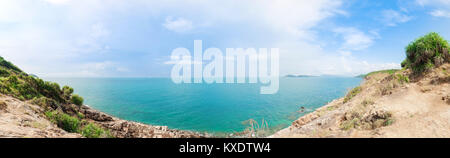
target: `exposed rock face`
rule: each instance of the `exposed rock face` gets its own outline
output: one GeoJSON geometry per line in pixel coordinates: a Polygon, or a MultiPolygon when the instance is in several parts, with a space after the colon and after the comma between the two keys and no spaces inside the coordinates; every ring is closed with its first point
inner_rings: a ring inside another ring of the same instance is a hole
{"type": "Polygon", "coordinates": [[[120,120],[112,121],[101,123],[105,128],[109,129],[115,137],[122,138],[195,138],[206,137],[198,133],[191,132],[187,131],[176,130],[170,129],[166,126],[152,126],[134,122],[120,120]]]}
{"type": "Polygon", "coordinates": [[[80,112],[84,114],[85,117],[91,119],[95,121],[104,122],[109,121],[113,121],[113,119],[112,117],[101,112],[95,110],[86,106],[82,106],[80,109],[80,112]]]}
{"type": "Polygon", "coordinates": [[[293,126],[296,127],[300,127],[314,120],[319,117],[317,114],[311,113],[309,114],[308,114],[300,118],[292,123],[293,126]]]}

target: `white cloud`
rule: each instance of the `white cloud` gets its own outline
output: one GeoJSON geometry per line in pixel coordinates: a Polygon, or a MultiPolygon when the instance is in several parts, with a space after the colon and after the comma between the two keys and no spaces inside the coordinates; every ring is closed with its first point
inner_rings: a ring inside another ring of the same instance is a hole
{"type": "MultiPolygon", "coordinates": [[[[223,24],[229,25],[232,24],[241,24],[245,26],[254,25],[283,35],[301,38],[310,38],[313,34],[308,30],[324,19],[336,15],[343,15],[348,14],[344,11],[339,9],[341,5],[341,0],[316,0],[312,1],[308,0],[249,0],[245,1],[237,0],[229,0],[225,1],[213,0],[180,1],[174,0],[168,0],[164,1],[141,1],[140,5],[148,7],[155,12],[164,10],[165,11],[171,12],[170,16],[175,17],[181,17],[188,22],[182,22],[188,26],[190,21],[194,21],[199,24],[209,24],[209,26],[217,26],[223,24]]],[[[168,22],[179,20],[177,19],[172,19],[168,22]]]]}
{"type": "Polygon", "coordinates": [[[43,0],[49,3],[58,5],[65,4],[71,1],[72,0],[43,0]]]}
{"type": "Polygon", "coordinates": [[[393,10],[385,10],[383,11],[382,12],[383,17],[382,21],[386,24],[384,25],[391,26],[396,26],[398,24],[407,22],[411,20],[413,18],[409,16],[402,12],[400,12],[393,10]]]}
{"type": "Polygon", "coordinates": [[[173,17],[168,17],[165,19],[165,23],[163,25],[166,29],[177,32],[182,33],[182,32],[186,32],[192,29],[193,29],[193,25],[191,21],[183,18],[178,18],[174,19],[173,17]]]}
{"type": "Polygon", "coordinates": [[[416,3],[421,6],[426,7],[431,7],[432,9],[433,10],[429,12],[430,15],[435,17],[450,18],[450,0],[416,0],[416,3]]]}
{"type": "Polygon", "coordinates": [[[364,60],[358,59],[353,56],[351,51],[326,52],[318,46],[311,45],[306,43],[294,43],[282,43],[278,45],[280,49],[280,60],[283,62],[280,62],[280,74],[283,76],[289,74],[296,74],[319,75],[327,74],[328,75],[336,75],[353,76],[379,70],[387,69],[400,68],[400,64],[396,63],[385,63],[381,62],[377,63],[370,63],[364,60]]]}
{"type": "Polygon", "coordinates": [[[437,17],[441,17],[450,18],[450,11],[439,10],[435,10],[431,12],[430,11],[430,15],[437,17]]]}
{"type": "MultiPolygon", "coordinates": [[[[114,76],[116,76],[118,72],[119,73],[126,73],[130,71],[129,69],[116,62],[108,61],[102,61],[98,62],[76,63],[72,63],[72,64],[65,67],[67,71],[63,72],[58,71],[54,72],[54,70],[52,73],[51,69],[44,74],[38,73],[37,75],[41,77],[93,77],[114,76]]],[[[121,75],[122,77],[125,75],[121,75]]]]}
{"type": "Polygon", "coordinates": [[[341,1],[333,0],[316,0],[312,1],[304,0],[280,0],[276,1],[252,1],[245,10],[251,11],[256,10],[258,11],[251,15],[259,18],[264,19],[265,23],[269,25],[274,29],[275,29],[279,32],[285,32],[301,38],[311,38],[311,33],[310,29],[326,18],[333,16],[337,14],[344,14],[345,12],[337,8],[341,7],[341,1]],[[261,15],[254,15],[259,14],[261,15]]]}
{"type": "MultiPolygon", "coordinates": [[[[0,30],[0,55],[5,56],[28,72],[37,74],[41,76],[102,76],[112,75],[129,70],[127,67],[120,67],[118,63],[104,62],[93,63],[85,61],[98,61],[99,52],[108,52],[110,46],[104,43],[112,36],[116,35],[113,25],[117,23],[116,19],[140,15],[152,20],[167,17],[162,25],[159,20],[158,27],[177,32],[188,32],[201,27],[211,27],[232,26],[252,31],[258,29],[257,34],[249,34],[249,39],[262,40],[259,36],[264,36],[269,44],[243,40],[231,41],[243,45],[249,45],[280,48],[280,54],[283,73],[300,73],[307,72],[311,74],[323,73],[334,74],[351,74],[358,71],[353,65],[358,65],[359,61],[351,58],[351,51],[364,49],[372,45],[375,34],[367,33],[355,28],[341,28],[334,31],[344,39],[342,50],[347,53],[331,52],[324,52],[317,43],[314,29],[326,19],[337,15],[350,16],[347,12],[340,9],[342,0],[253,0],[243,1],[239,0],[219,1],[204,0],[188,1],[171,0],[159,1],[137,0],[133,1],[73,0],[42,0],[38,1],[22,0],[1,0],[0,5],[0,22],[16,25],[7,30],[0,30]]],[[[384,64],[367,65],[366,67],[379,67],[384,64]]],[[[118,53],[114,56],[126,55],[118,53]]],[[[242,37],[247,36],[244,31],[242,37]]],[[[229,43],[220,43],[226,46],[229,43]]]]}
{"type": "Polygon", "coordinates": [[[369,47],[373,44],[373,37],[363,32],[358,29],[351,27],[344,27],[340,28],[337,28],[332,31],[336,33],[341,36],[343,36],[342,37],[344,41],[343,45],[341,49],[348,50],[361,50],[365,49],[369,47]]]}
{"type": "Polygon", "coordinates": [[[439,7],[445,6],[449,7],[450,5],[450,1],[448,0],[416,0],[416,3],[422,6],[430,5],[437,6],[441,6],[439,7]]]}

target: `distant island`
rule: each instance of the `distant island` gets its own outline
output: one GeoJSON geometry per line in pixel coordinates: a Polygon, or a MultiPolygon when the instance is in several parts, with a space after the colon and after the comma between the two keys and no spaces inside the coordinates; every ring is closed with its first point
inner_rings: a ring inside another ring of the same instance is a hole
{"type": "Polygon", "coordinates": [[[398,69],[390,69],[386,70],[383,70],[371,72],[366,74],[362,74],[354,77],[359,78],[366,78],[364,77],[369,76],[373,74],[380,73],[385,73],[392,74],[400,70],[398,69]]]}

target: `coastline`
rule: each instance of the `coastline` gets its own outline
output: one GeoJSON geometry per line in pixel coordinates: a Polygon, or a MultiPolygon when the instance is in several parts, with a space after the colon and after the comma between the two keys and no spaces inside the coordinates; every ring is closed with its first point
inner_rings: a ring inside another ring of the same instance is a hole
{"type": "Polygon", "coordinates": [[[277,132],[267,138],[412,138],[441,138],[450,137],[450,125],[448,121],[450,117],[450,74],[446,71],[450,69],[450,64],[445,64],[422,75],[416,76],[409,70],[384,71],[373,73],[365,77],[363,82],[357,87],[353,89],[345,96],[335,100],[317,109],[313,112],[299,118],[288,127],[277,132]]]}
{"type": "MultiPolygon", "coordinates": [[[[280,130],[269,136],[266,138],[282,138],[284,137],[296,129],[296,128],[301,127],[314,121],[323,115],[323,112],[329,110],[330,108],[335,106],[341,102],[342,102],[343,98],[343,97],[336,99],[324,105],[305,115],[298,118],[297,120],[293,121],[291,125],[285,128],[280,130]]],[[[309,137],[306,135],[299,134],[299,135],[292,136],[292,135],[289,137],[309,137]]]]}

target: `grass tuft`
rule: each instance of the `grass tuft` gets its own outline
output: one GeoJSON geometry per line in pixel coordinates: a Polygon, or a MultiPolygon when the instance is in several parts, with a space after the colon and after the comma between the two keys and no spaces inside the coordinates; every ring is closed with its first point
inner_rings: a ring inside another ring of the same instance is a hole
{"type": "Polygon", "coordinates": [[[362,89],[359,85],[358,87],[356,87],[349,91],[345,97],[343,102],[346,103],[349,101],[363,90],[362,89]]]}

